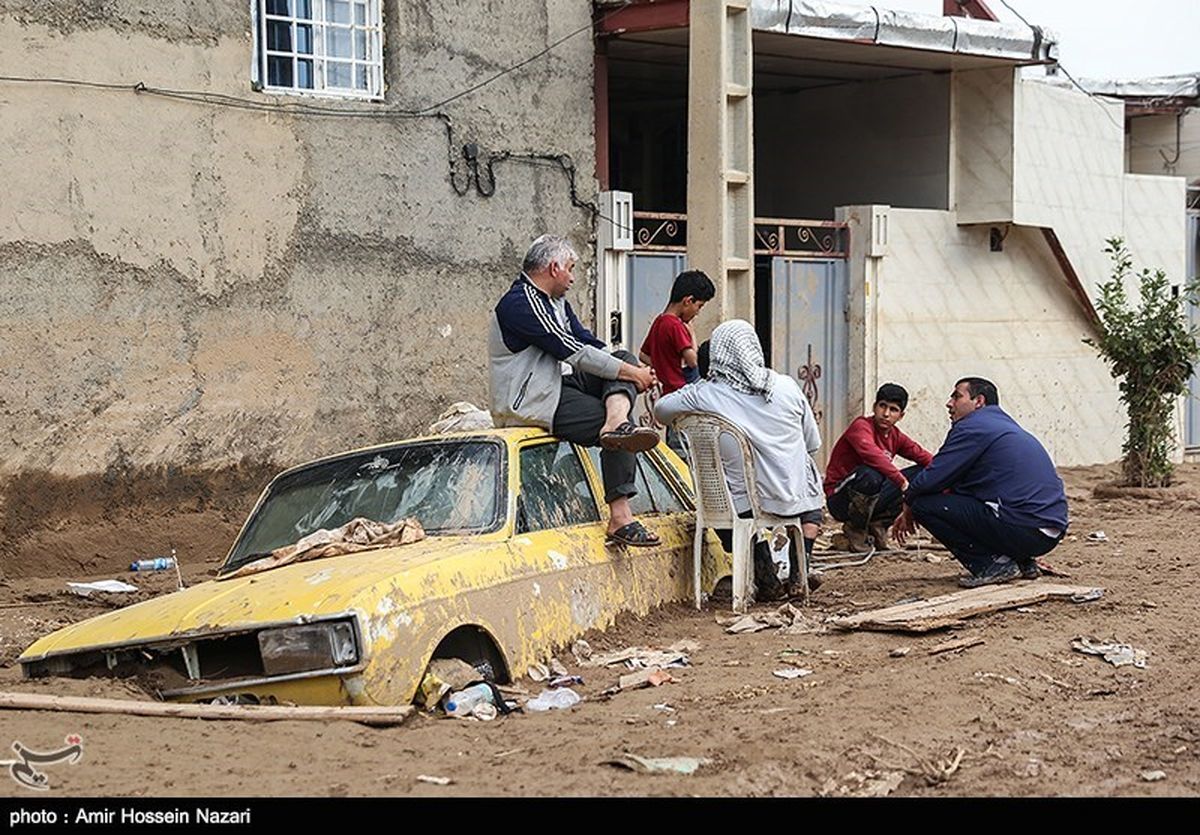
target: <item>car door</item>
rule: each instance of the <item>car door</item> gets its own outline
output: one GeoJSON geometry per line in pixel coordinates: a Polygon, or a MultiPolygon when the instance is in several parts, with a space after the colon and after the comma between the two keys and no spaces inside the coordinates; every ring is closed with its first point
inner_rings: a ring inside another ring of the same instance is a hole
{"type": "MultiPolygon", "coordinates": [[[[695,515],[691,500],[678,478],[670,477],[671,469],[658,448],[637,456],[636,495],[629,500],[634,517],[660,537],[661,543],[654,547],[630,547],[610,548],[613,559],[637,565],[636,572],[643,578],[638,593],[638,601],[648,608],[667,601],[685,599],[691,595],[691,572],[695,515]]],[[[588,448],[586,454],[598,485],[600,469],[600,449],[588,448]]],[[[601,510],[607,518],[607,506],[601,510]]]]}
{"type": "Polygon", "coordinates": [[[543,661],[552,646],[564,644],[591,628],[605,626],[620,608],[620,598],[612,595],[607,565],[610,560],[604,544],[605,525],[591,478],[576,446],[556,438],[535,438],[520,444],[517,451],[518,487],[513,534],[510,540],[511,556],[521,567],[518,574],[531,579],[512,591],[512,601],[523,639],[523,654],[543,661]]]}

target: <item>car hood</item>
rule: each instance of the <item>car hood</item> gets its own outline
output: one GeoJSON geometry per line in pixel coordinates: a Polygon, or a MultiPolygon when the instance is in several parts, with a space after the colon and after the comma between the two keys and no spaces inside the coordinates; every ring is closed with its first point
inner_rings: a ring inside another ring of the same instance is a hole
{"type": "Polygon", "coordinates": [[[83,649],[174,640],[191,635],[228,631],[263,624],[345,612],[374,605],[376,597],[399,594],[417,600],[431,595],[430,571],[436,563],[488,547],[475,537],[432,537],[412,544],[297,563],[239,578],[208,582],[136,604],[62,628],[36,641],[18,659],[22,661],[83,649]]]}

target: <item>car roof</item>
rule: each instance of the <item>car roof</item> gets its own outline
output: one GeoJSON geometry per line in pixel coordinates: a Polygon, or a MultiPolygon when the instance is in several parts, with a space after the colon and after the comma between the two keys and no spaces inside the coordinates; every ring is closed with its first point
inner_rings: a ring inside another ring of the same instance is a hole
{"type": "Polygon", "coordinates": [[[509,446],[531,438],[547,437],[549,433],[538,427],[517,427],[515,428],[496,428],[448,432],[415,436],[334,453],[295,465],[276,474],[273,480],[294,472],[307,469],[315,465],[357,455],[394,448],[400,445],[456,440],[466,440],[473,439],[499,441],[509,446]]]}

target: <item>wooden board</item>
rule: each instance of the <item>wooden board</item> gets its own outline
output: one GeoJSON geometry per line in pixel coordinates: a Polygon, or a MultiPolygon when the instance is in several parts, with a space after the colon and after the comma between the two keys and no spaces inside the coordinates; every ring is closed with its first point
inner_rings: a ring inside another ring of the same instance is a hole
{"type": "Polygon", "coordinates": [[[58,696],[24,693],[0,692],[0,709],[33,710],[134,715],[156,717],[196,718],[214,720],[278,721],[283,720],[318,720],[325,721],[348,720],[373,725],[399,725],[416,710],[411,705],[394,707],[216,705],[208,704],[172,703],[118,699],[58,696]]]}
{"type": "Polygon", "coordinates": [[[1077,595],[1088,596],[1093,600],[1095,594],[1104,590],[1088,586],[1072,586],[1041,582],[1030,582],[1010,585],[981,587],[919,601],[860,613],[831,621],[832,626],[847,630],[860,629],[883,631],[925,632],[955,625],[968,618],[981,614],[1029,605],[1051,599],[1071,599],[1077,595]]]}

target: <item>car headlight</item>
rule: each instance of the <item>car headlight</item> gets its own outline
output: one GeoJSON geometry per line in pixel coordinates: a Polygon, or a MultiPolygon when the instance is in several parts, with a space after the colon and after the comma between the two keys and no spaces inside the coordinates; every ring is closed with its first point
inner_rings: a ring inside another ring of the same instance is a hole
{"type": "Polygon", "coordinates": [[[351,666],[360,659],[353,623],[349,621],[333,622],[299,625],[263,630],[257,634],[264,672],[268,675],[275,675],[351,666]]]}

